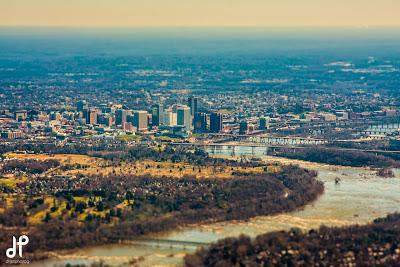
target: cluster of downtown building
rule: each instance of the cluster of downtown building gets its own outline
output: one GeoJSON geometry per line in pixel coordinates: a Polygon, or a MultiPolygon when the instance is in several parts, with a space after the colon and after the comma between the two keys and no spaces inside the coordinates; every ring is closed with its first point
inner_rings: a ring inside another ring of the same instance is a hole
{"type": "MultiPolygon", "coordinates": [[[[147,111],[134,111],[122,109],[117,109],[115,112],[115,125],[120,127],[126,131],[146,133],[149,130],[157,130],[173,137],[188,137],[190,133],[206,133],[210,132],[215,133],[220,133],[223,129],[223,116],[221,113],[213,112],[209,113],[199,112],[199,99],[196,97],[189,97],[186,105],[181,104],[177,104],[170,107],[166,107],[160,103],[153,105],[149,114],[147,111]]],[[[103,113],[97,116],[100,120],[98,123],[104,124],[105,121],[108,126],[114,125],[110,120],[112,120],[112,110],[106,110],[111,112],[103,113]]]]}
{"type": "Polygon", "coordinates": [[[398,100],[385,96],[369,93],[355,92],[347,96],[328,93],[312,95],[305,92],[298,95],[284,95],[267,92],[230,92],[226,93],[214,92],[200,92],[195,96],[188,97],[187,92],[180,92],[157,90],[136,92],[133,96],[127,92],[124,98],[113,98],[112,96],[92,95],[82,98],[76,97],[72,99],[61,96],[50,104],[47,99],[35,106],[26,105],[27,111],[21,110],[21,106],[14,106],[9,103],[2,103],[0,111],[0,136],[5,139],[32,138],[47,136],[55,136],[60,139],[71,136],[111,137],[128,134],[178,137],[182,138],[193,137],[201,139],[199,135],[190,135],[190,133],[211,133],[206,136],[218,138],[222,135],[246,135],[267,134],[279,136],[296,136],[320,138],[344,138],[335,133],[343,131],[351,138],[366,137],[371,139],[387,139],[387,133],[367,130],[368,124],[361,130],[358,123],[352,126],[351,122],[370,120],[376,122],[393,121],[400,113],[397,107],[398,100]],[[364,107],[362,103],[374,103],[364,107]],[[350,123],[339,123],[347,120],[350,123]],[[332,131],[325,129],[334,127],[332,131]]]}
{"type": "Polygon", "coordinates": [[[177,104],[167,107],[160,103],[151,105],[151,110],[133,110],[124,108],[121,104],[106,104],[94,107],[87,100],[80,100],[76,103],[76,107],[67,111],[53,111],[49,112],[33,111],[26,111],[22,110],[11,113],[3,113],[0,133],[2,138],[11,139],[26,137],[29,135],[54,135],[60,139],[70,136],[79,136],[103,134],[133,134],[152,135],[154,134],[185,138],[189,137],[190,133],[220,133],[223,129],[223,114],[215,112],[199,112],[199,97],[189,97],[186,104],[177,104]]]}

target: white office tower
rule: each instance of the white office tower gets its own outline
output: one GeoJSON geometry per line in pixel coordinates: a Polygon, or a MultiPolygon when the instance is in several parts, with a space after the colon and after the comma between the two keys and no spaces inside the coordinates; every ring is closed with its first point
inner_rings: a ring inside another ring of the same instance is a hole
{"type": "Polygon", "coordinates": [[[168,109],[164,111],[163,116],[163,125],[168,126],[176,126],[177,124],[177,114],[172,111],[171,109],[168,109]]]}
{"type": "Polygon", "coordinates": [[[190,107],[182,105],[181,106],[177,106],[176,111],[177,109],[177,125],[180,126],[184,126],[187,131],[191,131],[192,125],[191,111],[190,107]]]}

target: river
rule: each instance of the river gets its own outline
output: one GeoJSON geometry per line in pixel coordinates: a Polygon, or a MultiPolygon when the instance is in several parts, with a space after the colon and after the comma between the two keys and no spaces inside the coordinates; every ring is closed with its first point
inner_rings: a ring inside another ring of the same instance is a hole
{"type": "MultiPolygon", "coordinates": [[[[318,171],[318,178],[325,183],[325,193],[314,203],[308,205],[302,210],[275,216],[261,216],[245,221],[234,221],[202,225],[190,226],[166,233],[147,237],[156,239],[176,241],[210,243],[222,238],[245,234],[253,237],[260,234],[277,230],[285,230],[295,227],[306,230],[324,225],[329,226],[343,226],[353,224],[365,224],[370,222],[374,219],[400,210],[400,170],[395,170],[396,178],[382,178],[376,176],[375,171],[362,168],[338,167],[280,158],[269,157],[264,155],[265,149],[254,150],[246,147],[236,147],[235,156],[255,155],[269,161],[278,161],[282,163],[294,163],[304,167],[318,171]],[[342,182],[336,186],[335,181],[337,177],[341,178],[342,182]]],[[[30,265],[36,267],[63,266],[67,263],[78,264],[96,262],[101,260],[113,266],[121,265],[128,262],[133,258],[142,257],[140,266],[182,266],[184,254],[196,251],[197,246],[189,243],[158,243],[154,241],[143,241],[137,240],[129,244],[116,244],[82,249],[73,253],[67,253],[30,265]]],[[[230,156],[233,148],[226,146],[208,151],[215,156],[230,156]]]]}

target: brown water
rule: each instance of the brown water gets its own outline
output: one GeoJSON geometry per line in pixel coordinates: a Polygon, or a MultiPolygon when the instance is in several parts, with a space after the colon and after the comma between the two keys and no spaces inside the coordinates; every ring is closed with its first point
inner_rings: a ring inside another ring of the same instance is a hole
{"type": "MultiPolygon", "coordinates": [[[[243,234],[254,236],[264,233],[277,230],[285,230],[295,227],[305,229],[317,228],[322,225],[333,226],[342,226],[352,224],[364,224],[370,222],[374,219],[400,210],[400,170],[395,170],[396,178],[391,179],[376,177],[375,171],[359,168],[353,168],[335,167],[296,161],[300,165],[308,168],[317,170],[319,179],[325,183],[325,192],[316,202],[306,206],[303,210],[281,215],[256,217],[248,221],[234,221],[198,226],[191,226],[152,237],[164,240],[201,242],[210,243],[222,238],[236,236],[243,234]],[[339,177],[343,180],[340,185],[335,184],[335,177],[339,177]]],[[[80,250],[75,253],[33,264],[30,266],[52,266],[56,265],[63,266],[67,263],[87,263],[102,260],[109,264],[116,266],[126,263],[133,258],[143,257],[142,266],[182,266],[184,255],[195,251],[196,246],[171,243],[157,244],[159,243],[151,241],[137,242],[127,245],[116,245],[102,246],[80,250]]],[[[277,159],[283,163],[289,160],[277,159]]]]}

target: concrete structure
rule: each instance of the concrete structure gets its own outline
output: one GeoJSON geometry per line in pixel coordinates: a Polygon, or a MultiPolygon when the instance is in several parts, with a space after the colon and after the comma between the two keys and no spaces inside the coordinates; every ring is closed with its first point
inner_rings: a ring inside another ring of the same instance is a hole
{"type": "Polygon", "coordinates": [[[147,111],[135,111],[133,115],[134,115],[133,124],[137,129],[139,131],[144,131],[148,130],[148,115],[147,111]]]}
{"type": "Polygon", "coordinates": [[[88,113],[88,117],[86,119],[86,123],[92,125],[98,124],[97,123],[97,117],[99,113],[96,109],[90,109],[88,113]]]}
{"type": "Polygon", "coordinates": [[[269,129],[269,118],[263,117],[261,119],[260,117],[259,128],[261,130],[265,130],[269,129]]]}
{"type": "Polygon", "coordinates": [[[163,125],[163,115],[164,111],[163,106],[162,104],[156,104],[152,106],[152,126],[159,126],[163,125]]]}
{"type": "Polygon", "coordinates": [[[113,125],[114,121],[114,119],[112,115],[110,114],[98,114],[98,124],[105,125],[105,126],[109,126],[109,127],[113,125]]]}
{"type": "Polygon", "coordinates": [[[170,109],[166,110],[165,110],[163,114],[163,125],[168,126],[176,126],[177,124],[177,114],[175,113],[170,109]]]}
{"type": "Polygon", "coordinates": [[[193,96],[188,98],[188,105],[190,108],[191,115],[193,118],[195,114],[198,113],[198,98],[193,96]]]}
{"type": "Polygon", "coordinates": [[[214,133],[218,133],[222,131],[223,127],[223,117],[221,113],[212,113],[210,116],[210,132],[214,133]]]}
{"type": "Polygon", "coordinates": [[[322,119],[327,122],[336,121],[337,118],[336,115],[329,113],[321,113],[319,114],[322,119]]]}
{"type": "Polygon", "coordinates": [[[16,139],[21,138],[23,137],[23,133],[20,131],[5,131],[0,133],[0,137],[4,139],[16,139]]]}
{"type": "Polygon", "coordinates": [[[184,126],[187,131],[191,131],[192,127],[192,123],[191,110],[189,107],[185,106],[181,105],[183,106],[177,106],[177,125],[180,126],[184,126]]]}
{"type": "Polygon", "coordinates": [[[81,100],[77,102],[77,111],[80,112],[84,112],[82,111],[87,110],[89,109],[89,105],[88,104],[85,100],[81,100]]]}
{"type": "Polygon", "coordinates": [[[241,123],[240,121],[239,128],[239,133],[240,135],[244,135],[248,134],[249,130],[249,127],[247,121],[242,121],[241,123]]]}
{"type": "Polygon", "coordinates": [[[194,117],[194,123],[193,121],[194,127],[195,132],[199,133],[203,133],[208,131],[207,114],[203,113],[196,113],[194,117]]]}
{"type": "Polygon", "coordinates": [[[14,114],[14,119],[17,121],[22,121],[26,120],[28,115],[27,112],[28,111],[16,111],[14,114]]]}
{"type": "Polygon", "coordinates": [[[122,109],[118,109],[117,111],[116,109],[115,120],[115,124],[118,125],[123,125],[127,120],[128,115],[131,115],[131,112],[127,110],[122,109]]]}

